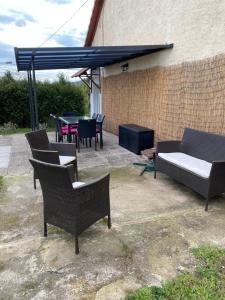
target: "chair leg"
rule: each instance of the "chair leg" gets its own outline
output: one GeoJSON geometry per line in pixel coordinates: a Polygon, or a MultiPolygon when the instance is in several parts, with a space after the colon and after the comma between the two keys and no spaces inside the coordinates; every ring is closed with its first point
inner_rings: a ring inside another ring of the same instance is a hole
{"type": "Polygon", "coordinates": [[[89,138],[89,145],[91,149],[91,144],[92,138],[89,138]]]}
{"type": "Polygon", "coordinates": [[[85,138],[86,148],[88,147],[87,140],[87,138],[85,138]]]}
{"type": "Polygon", "coordinates": [[[111,217],[109,213],[108,216],[108,223],[107,221],[108,225],[109,230],[111,227],[111,217]]]}
{"type": "Polygon", "coordinates": [[[76,149],[77,147],[77,135],[75,135],[75,139],[76,149]]]}
{"type": "Polygon", "coordinates": [[[47,237],[47,224],[48,223],[44,222],[44,237],[47,237]]]}
{"type": "Polygon", "coordinates": [[[205,203],[205,211],[208,211],[208,204],[209,198],[207,196],[205,203]]]}
{"type": "Polygon", "coordinates": [[[78,238],[79,237],[75,236],[75,252],[78,256],[79,252],[79,245],[78,238]]]}
{"type": "Polygon", "coordinates": [[[78,136],[78,152],[80,152],[80,138],[78,136]]]}
{"type": "Polygon", "coordinates": [[[97,138],[95,136],[95,151],[97,151],[97,138]]]}
{"type": "Polygon", "coordinates": [[[154,179],[156,179],[156,175],[157,171],[155,169],[154,174],[154,179]]]}
{"type": "Polygon", "coordinates": [[[33,176],[34,188],[35,190],[36,188],[36,179],[34,174],[33,176]]]}
{"type": "Polygon", "coordinates": [[[77,163],[76,161],[75,169],[75,173],[77,181],[79,180],[78,177],[78,172],[77,163]]]}

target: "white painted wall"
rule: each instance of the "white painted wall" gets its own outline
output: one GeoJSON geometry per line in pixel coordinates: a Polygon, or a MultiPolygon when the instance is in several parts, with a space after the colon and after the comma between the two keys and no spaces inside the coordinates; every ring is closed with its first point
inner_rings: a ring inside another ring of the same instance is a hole
{"type": "MultiPolygon", "coordinates": [[[[94,84],[92,84],[92,91],[90,95],[90,116],[94,115],[92,114],[95,113],[102,113],[102,107],[101,96],[101,92],[99,88],[94,84]]],[[[93,81],[99,85],[100,86],[99,76],[94,76],[93,74],[93,81]]],[[[97,71],[96,69],[96,73],[100,72],[99,68],[97,71]]]]}
{"type": "MultiPolygon", "coordinates": [[[[157,44],[174,43],[174,48],[135,59],[129,61],[129,72],[140,69],[145,69],[159,65],[167,66],[181,63],[185,61],[193,61],[217,55],[221,53],[225,53],[225,0],[105,0],[95,36],[92,45],[140,45],[157,44]]],[[[104,76],[121,73],[120,63],[104,69],[104,76]]]]}

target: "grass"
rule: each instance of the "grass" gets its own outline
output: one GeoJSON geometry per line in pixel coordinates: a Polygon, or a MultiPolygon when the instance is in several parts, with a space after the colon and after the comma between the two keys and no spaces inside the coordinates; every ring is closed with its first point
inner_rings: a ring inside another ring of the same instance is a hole
{"type": "Polygon", "coordinates": [[[198,263],[194,272],[185,272],[179,275],[173,280],[167,282],[160,287],[150,286],[152,287],[144,287],[139,289],[134,293],[127,296],[124,300],[184,300],[188,299],[193,300],[225,300],[225,249],[221,249],[211,246],[202,246],[202,247],[193,249],[192,252],[196,258],[198,263]]]}
{"type": "MultiPolygon", "coordinates": [[[[31,128],[13,128],[5,129],[1,129],[1,126],[0,128],[0,135],[9,135],[18,133],[22,133],[24,134],[31,131],[31,128]]],[[[54,131],[54,128],[47,128],[47,132],[49,132],[54,131]]]]}
{"type": "Polygon", "coordinates": [[[0,189],[1,191],[3,187],[3,183],[4,181],[3,176],[0,176],[0,189]]]}
{"type": "Polygon", "coordinates": [[[26,133],[32,130],[29,128],[5,128],[1,127],[0,130],[0,135],[8,135],[18,133],[26,133]]]}

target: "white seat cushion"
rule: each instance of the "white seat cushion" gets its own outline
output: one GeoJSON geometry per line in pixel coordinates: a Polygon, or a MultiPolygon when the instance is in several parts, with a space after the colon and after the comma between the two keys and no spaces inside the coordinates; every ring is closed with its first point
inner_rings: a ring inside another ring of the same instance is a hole
{"type": "Polygon", "coordinates": [[[199,159],[189,155],[179,152],[175,152],[171,153],[158,153],[159,157],[166,160],[175,165],[192,172],[204,178],[209,178],[212,165],[212,164],[204,160],[199,159]]]}
{"type": "Polygon", "coordinates": [[[59,156],[60,164],[60,165],[64,165],[69,163],[73,161],[75,158],[74,156],[59,156]]]}
{"type": "Polygon", "coordinates": [[[85,184],[84,182],[73,182],[72,184],[73,188],[77,188],[85,184]]]}

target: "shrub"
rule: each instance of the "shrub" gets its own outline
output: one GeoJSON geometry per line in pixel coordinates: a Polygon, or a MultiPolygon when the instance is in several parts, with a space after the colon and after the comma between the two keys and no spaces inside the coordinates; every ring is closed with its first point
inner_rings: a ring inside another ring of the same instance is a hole
{"type": "MultiPolygon", "coordinates": [[[[67,81],[63,74],[59,74],[58,81],[51,83],[47,81],[43,82],[37,81],[36,86],[38,107],[39,119],[39,123],[48,123],[50,113],[58,114],[59,115],[64,111],[75,111],[82,115],[87,112],[85,110],[85,102],[87,98],[87,90],[81,85],[77,85],[67,81]]],[[[15,124],[19,127],[30,127],[29,97],[27,80],[23,79],[15,80],[12,76],[10,72],[6,72],[4,76],[0,78],[0,125],[10,122],[15,124]]]]}

